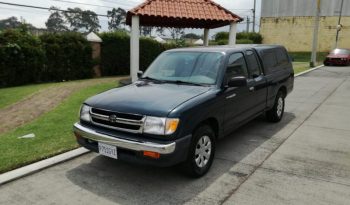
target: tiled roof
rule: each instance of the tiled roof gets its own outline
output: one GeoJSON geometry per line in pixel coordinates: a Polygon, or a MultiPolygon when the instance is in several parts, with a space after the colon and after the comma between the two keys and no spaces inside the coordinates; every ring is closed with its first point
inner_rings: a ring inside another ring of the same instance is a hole
{"type": "Polygon", "coordinates": [[[243,20],[242,18],[215,3],[210,0],[147,0],[142,4],[129,11],[127,17],[127,24],[131,25],[131,16],[136,15],[140,16],[141,25],[150,26],[175,27],[210,28],[215,28],[227,25],[231,22],[239,22],[243,20]]]}

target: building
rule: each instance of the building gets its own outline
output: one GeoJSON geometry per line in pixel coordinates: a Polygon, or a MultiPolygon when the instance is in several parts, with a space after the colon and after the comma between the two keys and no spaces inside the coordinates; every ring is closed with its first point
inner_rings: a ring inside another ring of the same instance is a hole
{"type": "MultiPolygon", "coordinates": [[[[312,40],[317,1],[318,0],[263,0],[261,16],[261,24],[260,32],[264,38],[264,43],[269,44],[283,44],[291,51],[310,51],[312,47],[312,40]]],[[[328,51],[335,47],[336,35],[341,2],[341,0],[321,0],[321,12],[318,51],[328,51]]],[[[346,48],[350,48],[350,0],[344,0],[343,11],[342,9],[343,15],[341,22],[343,27],[339,34],[339,42],[338,47],[346,48]]]]}

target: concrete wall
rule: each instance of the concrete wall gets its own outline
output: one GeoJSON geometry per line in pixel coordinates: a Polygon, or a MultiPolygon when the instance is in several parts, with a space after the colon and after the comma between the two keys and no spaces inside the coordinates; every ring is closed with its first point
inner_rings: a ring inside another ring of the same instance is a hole
{"type": "MultiPolygon", "coordinates": [[[[262,0],[262,8],[261,17],[275,17],[296,16],[314,16],[316,11],[316,0],[262,0]]],[[[340,10],[341,0],[321,0],[321,16],[338,16],[340,10]]],[[[343,11],[343,16],[350,16],[350,0],[344,0],[343,11]]]]}
{"type": "MultiPolygon", "coordinates": [[[[286,46],[289,51],[311,51],[312,43],[312,36],[313,30],[314,18],[306,16],[304,17],[261,17],[261,24],[260,33],[263,35],[264,39],[263,43],[268,44],[280,44],[286,46]]],[[[332,17],[321,17],[320,22],[319,42],[319,46],[318,51],[328,51],[334,48],[335,44],[336,30],[336,26],[338,21],[338,17],[334,16],[332,17]]],[[[350,17],[343,17],[342,22],[343,28],[340,34],[340,39],[338,47],[350,48],[350,17]]],[[[311,0],[303,0],[306,1],[313,1],[311,0]]],[[[267,1],[271,0],[264,0],[267,1]]]]}

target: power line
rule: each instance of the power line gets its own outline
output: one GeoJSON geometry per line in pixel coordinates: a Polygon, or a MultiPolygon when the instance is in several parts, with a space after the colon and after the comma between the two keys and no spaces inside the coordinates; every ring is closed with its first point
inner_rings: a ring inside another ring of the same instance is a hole
{"type": "MultiPolygon", "coordinates": [[[[45,10],[52,10],[64,12],[73,13],[80,13],[82,12],[73,11],[58,9],[53,9],[45,7],[34,6],[30,5],[19,4],[4,2],[0,2],[0,4],[8,5],[13,6],[29,8],[45,10]]],[[[106,15],[100,14],[96,14],[97,16],[104,17],[109,17],[106,15]]]]}
{"type": "Polygon", "coordinates": [[[76,2],[63,0],[51,0],[53,1],[65,3],[75,4],[84,5],[99,7],[108,8],[115,8],[113,7],[100,5],[85,3],[76,2]]]}
{"type": "MultiPolygon", "coordinates": [[[[78,2],[65,0],[51,0],[53,1],[65,3],[75,4],[82,5],[92,6],[104,8],[115,8],[117,7],[109,6],[99,5],[95,4],[85,3],[78,2]]],[[[130,8],[133,6],[129,6],[128,4],[128,6],[121,4],[122,6],[119,7],[123,7],[127,8],[126,7],[130,8]]]]}

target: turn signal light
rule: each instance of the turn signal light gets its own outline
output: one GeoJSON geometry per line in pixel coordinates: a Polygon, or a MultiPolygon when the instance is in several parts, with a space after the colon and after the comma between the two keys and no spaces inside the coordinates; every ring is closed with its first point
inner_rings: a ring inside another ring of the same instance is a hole
{"type": "Polygon", "coordinates": [[[156,152],[147,151],[143,151],[143,155],[151,158],[158,159],[160,158],[160,154],[156,152]]]}

